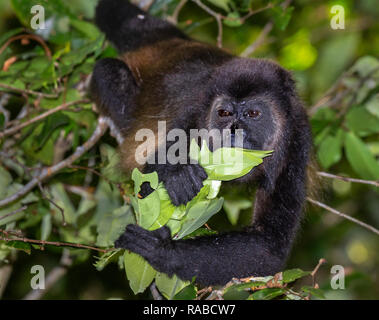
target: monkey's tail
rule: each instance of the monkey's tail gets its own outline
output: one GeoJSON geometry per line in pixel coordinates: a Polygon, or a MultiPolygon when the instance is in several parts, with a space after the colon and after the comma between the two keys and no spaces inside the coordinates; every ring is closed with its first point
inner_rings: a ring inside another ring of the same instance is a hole
{"type": "Polygon", "coordinates": [[[96,9],[95,21],[100,30],[104,32],[106,36],[116,47],[120,53],[135,50],[146,45],[150,45],[156,42],[173,38],[187,38],[180,30],[168,22],[159,19],[148,14],[126,0],[100,0],[96,9]]]}

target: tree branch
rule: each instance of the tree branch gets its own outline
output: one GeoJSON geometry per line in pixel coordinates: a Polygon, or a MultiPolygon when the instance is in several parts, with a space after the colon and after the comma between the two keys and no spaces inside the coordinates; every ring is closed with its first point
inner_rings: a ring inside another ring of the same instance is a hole
{"type": "MultiPolygon", "coordinates": [[[[274,25],[273,21],[269,21],[264,27],[259,35],[256,40],[243,51],[240,55],[240,56],[244,57],[248,57],[259,47],[265,42],[266,38],[268,35],[272,30],[274,25]]],[[[283,4],[282,6],[284,9],[288,7],[290,5],[291,1],[292,0],[286,0],[283,4]]],[[[262,9],[267,9],[267,7],[266,7],[262,9]]]]}
{"type": "Polygon", "coordinates": [[[98,124],[91,137],[83,145],[78,147],[73,154],[64,160],[52,166],[43,168],[38,176],[35,177],[30,181],[22,188],[17,192],[11,196],[0,201],[0,208],[5,206],[19,199],[25,195],[41,182],[46,179],[52,176],[64,168],[68,167],[96,144],[99,139],[103,136],[105,132],[108,127],[105,120],[101,116],[98,120],[98,124]]]}
{"type": "Polygon", "coordinates": [[[15,234],[16,233],[0,229],[0,234],[1,232],[4,236],[5,237],[0,237],[0,240],[3,241],[7,242],[14,241],[19,241],[27,243],[37,244],[42,246],[49,245],[60,247],[69,247],[83,249],[88,249],[96,251],[105,253],[109,251],[112,251],[114,249],[103,249],[96,247],[77,243],[61,242],[55,241],[51,241],[32,239],[27,238],[15,235],[15,234]]]}
{"type": "Polygon", "coordinates": [[[48,111],[37,116],[29,120],[24,122],[17,126],[12,127],[9,129],[5,130],[2,132],[0,132],[0,139],[13,134],[27,126],[28,126],[36,122],[40,121],[49,116],[59,111],[65,110],[69,108],[71,106],[77,104],[89,103],[90,101],[86,99],[80,99],[82,100],[78,100],[66,103],[49,110],[48,111]]]}
{"type": "Polygon", "coordinates": [[[222,20],[222,15],[214,11],[207,6],[203,4],[200,0],[193,0],[195,3],[205,11],[215,18],[218,26],[217,45],[220,48],[222,48],[222,35],[223,31],[222,20]]]}
{"type": "Polygon", "coordinates": [[[10,91],[17,92],[19,93],[32,95],[39,96],[47,98],[54,99],[58,97],[58,94],[49,94],[35,91],[26,89],[22,89],[5,84],[1,83],[0,84],[0,88],[2,88],[6,89],[10,91]]]}
{"type": "Polygon", "coordinates": [[[374,180],[369,180],[359,179],[347,177],[336,175],[329,173],[320,171],[316,173],[320,176],[333,179],[344,180],[342,181],[357,183],[371,185],[377,187],[379,187],[379,182],[374,180]]]}
{"type": "Polygon", "coordinates": [[[337,215],[353,222],[365,228],[378,235],[379,235],[379,230],[374,227],[359,220],[345,214],[333,208],[328,206],[325,204],[315,200],[308,197],[307,196],[307,201],[311,203],[328,211],[337,215]]]}
{"type": "Polygon", "coordinates": [[[168,17],[167,18],[168,21],[176,25],[178,21],[178,17],[180,12],[184,6],[187,2],[189,0],[181,0],[177,6],[176,7],[172,15],[168,17]]]}

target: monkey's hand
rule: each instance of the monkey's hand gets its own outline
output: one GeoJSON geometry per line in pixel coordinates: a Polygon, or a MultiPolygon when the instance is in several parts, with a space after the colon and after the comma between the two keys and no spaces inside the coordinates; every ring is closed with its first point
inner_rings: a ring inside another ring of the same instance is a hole
{"type": "MultiPolygon", "coordinates": [[[[158,270],[162,270],[162,265],[164,265],[170,269],[175,266],[168,266],[172,260],[169,256],[173,252],[174,246],[174,242],[171,238],[169,227],[164,227],[151,231],[146,230],[134,224],[129,224],[126,228],[124,233],[116,240],[115,245],[116,248],[121,248],[129,250],[140,255],[146,259],[152,266],[158,270]]],[[[169,272],[166,268],[164,271],[169,272]]]]}
{"type": "Polygon", "coordinates": [[[177,206],[183,204],[185,204],[194,198],[198,193],[203,186],[203,182],[207,177],[207,175],[203,168],[198,164],[179,164],[177,165],[170,165],[166,166],[160,170],[158,170],[158,175],[162,180],[169,195],[171,199],[173,204],[177,206]]]}
{"type": "MultiPolygon", "coordinates": [[[[142,256],[153,268],[170,276],[176,274],[181,280],[191,280],[196,276],[196,282],[205,285],[218,285],[225,284],[234,277],[241,278],[251,275],[264,276],[277,273],[283,266],[287,254],[272,252],[267,245],[267,239],[256,230],[252,229],[248,231],[214,235],[182,240],[172,240],[169,228],[165,226],[152,232],[135,225],[128,225],[125,231],[115,243],[115,248],[124,248],[142,256]]],[[[284,245],[280,242],[279,246],[284,245]]]]}

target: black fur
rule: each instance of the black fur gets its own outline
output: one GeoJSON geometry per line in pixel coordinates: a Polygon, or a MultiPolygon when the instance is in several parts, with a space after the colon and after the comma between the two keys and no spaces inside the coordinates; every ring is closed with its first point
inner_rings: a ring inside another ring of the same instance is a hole
{"type": "Polygon", "coordinates": [[[101,0],[96,9],[96,17],[95,21],[98,26],[107,36],[121,52],[152,44],[157,41],[168,39],[173,37],[188,38],[182,32],[170,24],[147,14],[136,6],[130,5],[125,5],[122,0],[101,0]]]}
{"type": "MultiPolygon", "coordinates": [[[[299,224],[306,191],[306,171],[311,143],[311,135],[306,114],[296,95],[293,82],[289,73],[274,63],[264,60],[238,58],[204,44],[187,47],[187,43],[194,43],[171,25],[147,15],[126,1],[101,0],[96,12],[96,20],[99,26],[122,53],[153,45],[159,47],[162,40],[173,39],[177,47],[173,47],[150,67],[156,71],[147,74],[137,86],[126,64],[120,60],[110,59],[97,62],[92,81],[92,93],[103,111],[112,118],[127,138],[129,126],[146,119],[169,120],[170,128],[180,128],[188,131],[192,128],[228,128],[237,126],[245,130],[244,146],[253,149],[275,149],[273,156],[264,160],[264,164],[238,181],[245,184],[258,183],[253,225],[244,231],[177,241],[171,239],[169,230],[165,227],[154,231],[147,231],[135,225],[129,225],[123,235],[116,241],[115,246],[130,250],[143,256],[155,268],[170,275],[177,274],[180,278],[190,280],[195,276],[198,282],[205,285],[224,284],[233,277],[262,276],[273,274],[283,269],[299,224]],[[233,116],[218,119],[212,106],[215,97],[224,97],[219,108],[229,108],[233,116]],[[258,122],[246,116],[246,109],[259,108],[264,114],[258,122]],[[135,18],[142,13],[145,19],[135,18]]],[[[197,193],[206,177],[204,170],[198,165],[167,165],[147,165],[144,172],[157,171],[175,205],[185,203],[197,193]]]]}

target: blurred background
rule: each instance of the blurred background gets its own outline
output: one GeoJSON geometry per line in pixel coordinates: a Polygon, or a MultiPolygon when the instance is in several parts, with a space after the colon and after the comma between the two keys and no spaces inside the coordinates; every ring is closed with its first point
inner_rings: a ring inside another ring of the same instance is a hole
{"type": "MultiPolygon", "coordinates": [[[[352,0],[338,1],[314,0],[293,0],[286,9],[278,12],[269,9],[261,11],[243,21],[239,19],[249,12],[246,8],[260,9],[272,3],[276,9],[282,1],[230,0],[203,0],[210,9],[223,15],[222,32],[222,47],[235,54],[252,57],[273,59],[292,72],[297,83],[298,91],[310,113],[315,143],[315,155],[316,171],[371,181],[379,180],[379,75],[378,70],[379,36],[379,6],[376,0],[352,0]],[[344,7],[344,29],[331,29],[332,14],[331,9],[335,4],[344,7]],[[261,38],[263,33],[264,37],[255,50],[251,51],[251,45],[261,38]],[[272,24],[270,32],[264,33],[268,23],[272,24]]],[[[327,260],[317,274],[317,281],[328,299],[379,299],[379,235],[365,228],[317,206],[307,203],[304,220],[287,266],[311,271],[322,257],[327,260]],[[345,290],[333,290],[329,284],[332,276],[330,272],[332,265],[342,265],[345,269],[345,290]]],[[[101,273],[92,266],[95,261],[92,252],[73,250],[76,256],[73,263],[59,280],[44,295],[44,299],[98,299],[119,298],[132,299],[151,298],[150,293],[146,292],[135,296],[130,290],[125,276],[116,263],[110,264],[101,273]]],[[[309,197],[379,229],[379,188],[372,185],[319,176],[312,182],[314,191],[309,197]]],[[[36,264],[43,265],[47,273],[59,264],[63,249],[56,247],[46,247],[44,251],[34,250],[31,255],[21,251],[0,251],[1,260],[12,261],[10,268],[8,263],[1,264],[0,283],[8,285],[0,288],[3,299],[21,299],[30,291],[30,267],[36,264]]],[[[193,38],[217,45],[218,29],[215,18],[192,1],[184,3],[177,17],[178,26],[193,38]]],[[[217,230],[236,229],[239,225],[247,224],[250,218],[250,209],[236,200],[233,189],[224,192],[229,205],[209,222],[209,226],[217,230]]],[[[52,33],[44,37],[55,52],[71,43],[74,49],[76,34],[68,18],[54,5],[51,10],[57,10],[52,33]]],[[[24,1],[0,0],[0,46],[4,44],[3,34],[25,25],[20,7],[24,1]]],[[[96,0],[64,0],[65,6],[76,17],[83,21],[92,22],[96,0]]],[[[150,8],[151,13],[158,16],[172,18],[179,1],[175,0],[156,0],[150,8]]],[[[11,46],[13,51],[20,55],[27,49],[16,43],[11,46]]],[[[37,226],[32,225],[28,235],[38,237],[37,226]]],[[[8,56],[0,57],[0,65],[11,56],[11,51],[8,56]]],[[[115,147],[113,139],[108,137],[104,140],[115,147]]],[[[116,55],[112,49],[107,49],[107,56],[116,55]]],[[[82,73],[90,74],[90,68],[82,73]]]]}

